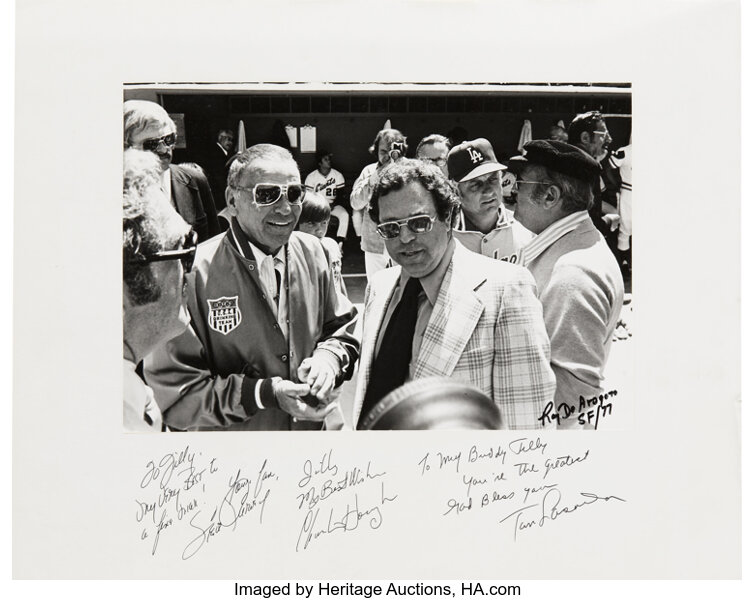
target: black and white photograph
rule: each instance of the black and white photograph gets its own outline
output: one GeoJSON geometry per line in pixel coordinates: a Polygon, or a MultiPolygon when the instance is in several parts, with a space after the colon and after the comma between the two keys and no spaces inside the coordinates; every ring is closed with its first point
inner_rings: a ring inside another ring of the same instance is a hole
{"type": "Polygon", "coordinates": [[[336,0],[45,2],[16,2],[12,163],[13,195],[8,273],[12,273],[10,405],[12,598],[71,592],[80,597],[234,596],[308,598],[427,596],[630,597],[695,593],[744,598],[747,560],[746,365],[741,359],[748,300],[740,281],[747,217],[741,202],[746,110],[741,94],[741,5],[735,0],[598,1],[386,0],[379,4],[336,0]]]}
{"type": "Polygon", "coordinates": [[[631,418],[631,170],[631,84],[547,84],[262,84],[125,85],[124,98],[124,378],[124,424],[127,430],[454,429],[589,429],[631,418]],[[149,212],[158,189],[169,195],[173,211],[149,212]],[[604,378],[614,342],[622,346],[610,379],[604,378]],[[177,227],[175,211],[192,230],[177,227]],[[186,306],[176,303],[185,286],[186,306]],[[177,289],[159,289],[161,280],[177,289]],[[184,258],[183,280],[176,275],[184,258]]]}

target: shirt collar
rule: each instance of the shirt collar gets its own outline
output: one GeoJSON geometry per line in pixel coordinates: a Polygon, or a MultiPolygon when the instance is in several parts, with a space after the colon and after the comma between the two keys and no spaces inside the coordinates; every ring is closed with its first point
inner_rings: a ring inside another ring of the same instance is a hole
{"type": "Polygon", "coordinates": [[[523,247],[521,254],[522,259],[519,263],[525,266],[535,259],[560,238],[574,230],[584,221],[590,218],[588,211],[577,211],[566,216],[554,222],[531,240],[527,245],[523,247]]]}
{"type": "MultiPolygon", "coordinates": [[[[442,258],[437,267],[431,273],[419,279],[424,292],[433,307],[434,306],[438,296],[444,278],[454,253],[455,245],[455,239],[452,237],[449,242],[442,258]]],[[[403,290],[410,276],[402,269],[400,278],[399,293],[399,297],[403,294],[403,290]]]]}
{"type": "Polygon", "coordinates": [[[161,187],[165,193],[170,194],[171,192],[171,171],[169,167],[162,173],[161,182],[161,187]]]}
{"type": "Polygon", "coordinates": [[[269,256],[274,259],[273,266],[279,261],[285,265],[285,256],[284,245],[273,255],[266,254],[266,253],[253,243],[249,241],[249,245],[253,253],[255,259],[258,264],[262,264],[269,256]]]}

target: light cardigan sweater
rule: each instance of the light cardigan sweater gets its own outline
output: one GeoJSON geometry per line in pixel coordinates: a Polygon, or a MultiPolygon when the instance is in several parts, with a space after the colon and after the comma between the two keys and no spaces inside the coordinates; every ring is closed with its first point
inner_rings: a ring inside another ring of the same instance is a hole
{"type": "Polygon", "coordinates": [[[558,408],[564,403],[576,409],[571,418],[561,422],[560,428],[580,428],[578,421],[580,396],[587,400],[602,393],[603,372],[608,359],[613,333],[620,315],[624,293],[623,279],[618,264],[603,238],[591,221],[587,212],[583,211],[568,216],[553,224],[536,237],[522,251],[523,263],[534,276],[543,308],[545,324],[551,343],[551,365],[557,380],[554,408],[563,418],[564,412],[558,408]]]}

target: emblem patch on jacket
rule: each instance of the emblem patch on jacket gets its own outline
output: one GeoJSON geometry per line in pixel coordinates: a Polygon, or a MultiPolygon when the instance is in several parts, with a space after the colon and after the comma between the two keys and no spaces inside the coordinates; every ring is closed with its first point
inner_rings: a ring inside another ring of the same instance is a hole
{"type": "Polygon", "coordinates": [[[242,319],[242,315],[238,305],[238,296],[232,297],[221,297],[217,299],[208,299],[207,302],[209,307],[208,322],[210,328],[224,335],[226,335],[236,328],[240,323],[242,319]]]}

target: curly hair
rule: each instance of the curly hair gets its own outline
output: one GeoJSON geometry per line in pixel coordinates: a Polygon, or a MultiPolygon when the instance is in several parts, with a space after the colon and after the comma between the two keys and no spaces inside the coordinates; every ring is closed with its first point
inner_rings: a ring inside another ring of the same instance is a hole
{"type": "Polygon", "coordinates": [[[158,301],[160,297],[160,287],[149,264],[139,264],[134,261],[161,251],[175,248],[190,231],[190,227],[180,216],[171,205],[167,197],[159,186],[159,160],[153,153],[131,149],[124,152],[123,212],[123,246],[122,251],[124,288],[132,302],[139,306],[158,301]]]}
{"type": "Polygon", "coordinates": [[[368,214],[375,223],[379,223],[379,199],[390,192],[399,190],[415,181],[431,193],[438,218],[445,221],[450,217],[452,224],[459,210],[460,204],[458,189],[455,184],[445,177],[441,170],[434,165],[418,159],[403,159],[387,167],[381,175],[372,193],[369,205],[368,214]]]}

